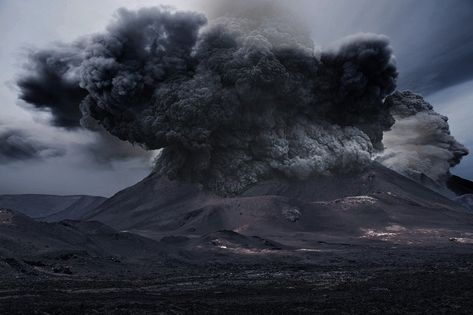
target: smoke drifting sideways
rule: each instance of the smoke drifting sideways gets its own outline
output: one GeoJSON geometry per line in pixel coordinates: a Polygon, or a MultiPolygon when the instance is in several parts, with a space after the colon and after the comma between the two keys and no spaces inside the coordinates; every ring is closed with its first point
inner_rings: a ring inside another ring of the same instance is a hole
{"type": "Polygon", "coordinates": [[[14,129],[0,128],[0,164],[21,160],[20,161],[60,156],[65,153],[61,150],[56,148],[52,148],[45,144],[38,141],[21,130],[14,129]]]}
{"type": "MultiPolygon", "coordinates": [[[[137,11],[119,10],[116,19],[103,33],[82,39],[70,45],[63,45],[36,53],[47,67],[32,67],[31,74],[18,81],[23,98],[38,107],[63,100],[63,95],[72,95],[73,104],[80,104],[82,125],[86,127],[97,123],[114,136],[150,150],[163,149],[156,163],[156,170],[174,179],[195,182],[222,195],[235,195],[259,180],[281,176],[302,179],[308,176],[355,172],[363,169],[384,149],[383,134],[395,123],[391,111],[392,103],[383,100],[395,90],[397,73],[391,47],[386,37],[373,34],[358,34],[340,41],[336,48],[316,52],[311,40],[280,19],[268,17],[225,16],[208,23],[206,17],[197,13],[176,11],[166,8],[145,8],[137,11]],[[54,85],[54,94],[44,97],[45,101],[29,96],[40,90],[54,85]],[[41,83],[31,84],[34,77],[41,77],[41,83]]],[[[77,115],[75,108],[67,108],[67,114],[77,115]]]]}
{"type": "Polygon", "coordinates": [[[409,91],[397,92],[387,97],[386,101],[396,121],[392,129],[384,134],[383,142],[386,148],[376,159],[382,164],[435,190],[442,192],[450,175],[450,169],[460,163],[462,157],[468,154],[468,150],[450,134],[448,122],[448,118],[435,112],[432,106],[424,100],[421,96],[409,91]]]}

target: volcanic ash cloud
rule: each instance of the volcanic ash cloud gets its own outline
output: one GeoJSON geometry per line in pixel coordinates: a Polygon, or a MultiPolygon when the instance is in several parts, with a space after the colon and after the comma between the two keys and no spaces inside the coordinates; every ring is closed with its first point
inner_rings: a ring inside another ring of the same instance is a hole
{"type": "Polygon", "coordinates": [[[53,104],[56,96],[62,101],[63,85],[74,98],[79,98],[83,125],[98,123],[113,135],[151,150],[163,149],[155,169],[175,179],[200,183],[206,188],[224,195],[236,194],[259,180],[280,176],[294,178],[360,171],[372,161],[373,157],[384,149],[383,134],[395,123],[391,111],[392,103],[383,100],[394,91],[397,72],[387,37],[371,34],[359,34],[340,41],[337,47],[317,53],[309,40],[280,19],[235,17],[218,18],[209,24],[203,15],[160,8],[148,8],[137,11],[120,10],[115,21],[103,33],[79,40],[75,43],[39,52],[42,67],[29,67],[34,71],[19,81],[25,99],[35,105],[35,93],[42,90],[28,84],[33,78],[61,82],[48,102],[53,104]],[[43,77],[35,68],[49,75],[43,77]]]}
{"type": "Polygon", "coordinates": [[[431,104],[427,103],[421,96],[409,91],[397,92],[389,96],[386,100],[396,121],[391,130],[385,133],[383,142],[386,148],[376,159],[386,166],[419,182],[430,185],[424,180],[425,175],[434,185],[433,189],[438,190],[443,188],[450,175],[450,169],[460,163],[462,157],[468,154],[468,150],[453,137],[450,133],[448,122],[448,118],[435,112],[431,104]]]}

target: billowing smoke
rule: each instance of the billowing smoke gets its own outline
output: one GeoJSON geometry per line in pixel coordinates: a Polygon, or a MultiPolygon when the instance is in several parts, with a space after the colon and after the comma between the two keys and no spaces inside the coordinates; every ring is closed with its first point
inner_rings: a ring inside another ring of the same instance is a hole
{"type": "Polygon", "coordinates": [[[117,21],[108,27],[107,33],[93,37],[80,66],[81,85],[88,93],[81,106],[85,118],[92,117],[100,122],[108,131],[122,139],[141,144],[150,149],[164,148],[156,169],[172,177],[198,182],[211,189],[225,194],[238,192],[258,180],[278,174],[295,177],[359,170],[368,164],[374,149],[381,147],[382,133],[392,125],[393,121],[382,99],[394,90],[396,73],[387,39],[381,36],[365,34],[347,39],[339,47],[316,56],[312,48],[298,42],[298,38],[266,22],[234,18],[222,18],[200,32],[207,20],[201,15],[153,8],[132,12],[122,10],[117,21]]]}
{"type": "MultiPolygon", "coordinates": [[[[317,53],[309,39],[293,32],[293,28],[279,19],[234,17],[219,18],[208,25],[204,15],[161,8],[149,8],[135,11],[120,10],[115,21],[102,33],[68,46],[36,53],[47,64],[54,64],[53,71],[40,76],[47,81],[36,83],[43,87],[55,86],[53,95],[46,94],[39,105],[62,99],[69,93],[80,100],[83,125],[96,121],[109,132],[119,138],[149,149],[163,149],[156,166],[157,170],[173,178],[200,183],[205,187],[222,194],[233,194],[262,179],[278,176],[304,178],[314,174],[324,175],[361,170],[369,164],[374,154],[383,149],[383,134],[395,123],[390,111],[391,102],[384,102],[385,97],[394,91],[397,73],[387,37],[371,34],[359,34],[340,41],[336,47],[317,53]]],[[[22,99],[33,100],[31,85],[27,80],[19,82],[23,92],[22,99]]],[[[33,70],[32,78],[50,68],[39,67],[33,70]]]]}
{"type": "Polygon", "coordinates": [[[468,150],[450,134],[448,122],[448,118],[435,112],[432,106],[420,96],[408,91],[394,93],[387,97],[386,101],[396,121],[391,131],[385,133],[383,142],[387,149],[377,158],[381,163],[415,180],[431,186],[433,188],[443,188],[446,181],[450,175],[450,168],[458,164],[463,156],[468,155],[468,150]]]}
{"type": "Polygon", "coordinates": [[[47,109],[51,111],[53,119],[53,124],[60,127],[72,128],[81,126],[79,122],[81,117],[79,106],[83,98],[87,95],[87,91],[79,87],[79,79],[78,68],[82,60],[81,53],[85,47],[84,42],[71,45],[56,45],[54,49],[38,51],[31,51],[26,66],[27,73],[16,82],[20,88],[20,94],[19,98],[34,106],[39,109],[47,109]]]}
{"type": "Polygon", "coordinates": [[[33,109],[50,111],[52,119],[52,125],[71,130],[76,130],[83,127],[92,132],[92,142],[82,147],[95,161],[105,165],[114,160],[122,160],[139,158],[143,160],[151,159],[152,154],[137,146],[133,146],[112,136],[93,119],[83,119],[80,109],[81,102],[87,95],[87,91],[79,86],[80,78],[80,66],[84,58],[84,53],[88,44],[85,38],[70,45],[57,44],[51,49],[36,51],[29,51],[28,61],[25,65],[26,70],[17,83],[20,89],[19,98],[31,105],[33,109]]]}

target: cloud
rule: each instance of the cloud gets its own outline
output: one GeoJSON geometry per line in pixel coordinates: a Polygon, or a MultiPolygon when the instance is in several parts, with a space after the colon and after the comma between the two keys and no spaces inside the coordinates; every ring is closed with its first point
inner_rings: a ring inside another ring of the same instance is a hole
{"type": "Polygon", "coordinates": [[[383,142],[386,148],[378,158],[381,163],[415,180],[422,182],[425,176],[439,187],[444,187],[446,181],[450,175],[450,169],[460,163],[461,159],[468,154],[468,150],[451,135],[447,117],[441,115],[434,111],[432,106],[420,96],[408,91],[395,93],[387,98],[386,102],[391,104],[391,111],[396,120],[391,130],[385,133],[383,142]]]}
{"type": "Polygon", "coordinates": [[[6,129],[2,128],[0,131],[0,164],[8,163],[13,161],[39,159],[50,157],[60,156],[64,154],[63,150],[59,148],[54,148],[38,141],[32,136],[27,134],[23,131],[16,129],[6,129]]]}
{"type": "MultiPolygon", "coordinates": [[[[467,146],[470,151],[473,149],[473,135],[471,132],[471,122],[473,118],[473,111],[471,111],[471,104],[473,104],[473,81],[469,81],[438,92],[429,96],[428,101],[435,106],[436,110],[449,118],[449,124],[452,135],[467,146]]],[[[463,159],[461,163],[452,170],[453,173],[471,180],[473,179],[473,158],[471,154],[463,159]]]]}
{"type": "Polygon", "coordinates": [[[0,193],[7,193],[86,194],[110,196],[117,191],[141,179],[151,171],[154,152],[146,151],[118,139],[108,134],[104,135],[83,129],[77,130],[62,130],[58,132],[57,127],[22,121],[0,121],[0,193]],[[106,153],[99,149],[116,141],[109,150],[105,147],[106,153]],[[97,145],[104,137],[109,137],[104,144],[97,145]]]}

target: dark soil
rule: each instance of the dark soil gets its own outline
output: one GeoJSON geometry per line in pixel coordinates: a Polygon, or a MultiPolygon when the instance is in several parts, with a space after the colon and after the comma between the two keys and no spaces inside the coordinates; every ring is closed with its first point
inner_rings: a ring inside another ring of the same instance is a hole
{"type": "Polygon", "coordinates": [[[419,253],[401,252],[396,254],[385,252],[378,254],[392,260],[384,264],[368,263],[362,259],[350,259],[340,263],[316,265],[288,265],[284,264],[242,265],[227,264],[223,265],[194,266],[179,264],[149,265],[140,270],[131,268],[112,275],[70,275],[66,273],[48,276],[42,274],[34,276],[28,275],[6,278],[0,282],[0,314],[206,314],[409,314],[471,314],[473,307],[473,254],[434,255],[430,251],[424,261],[419,261],[419,253]]]}

